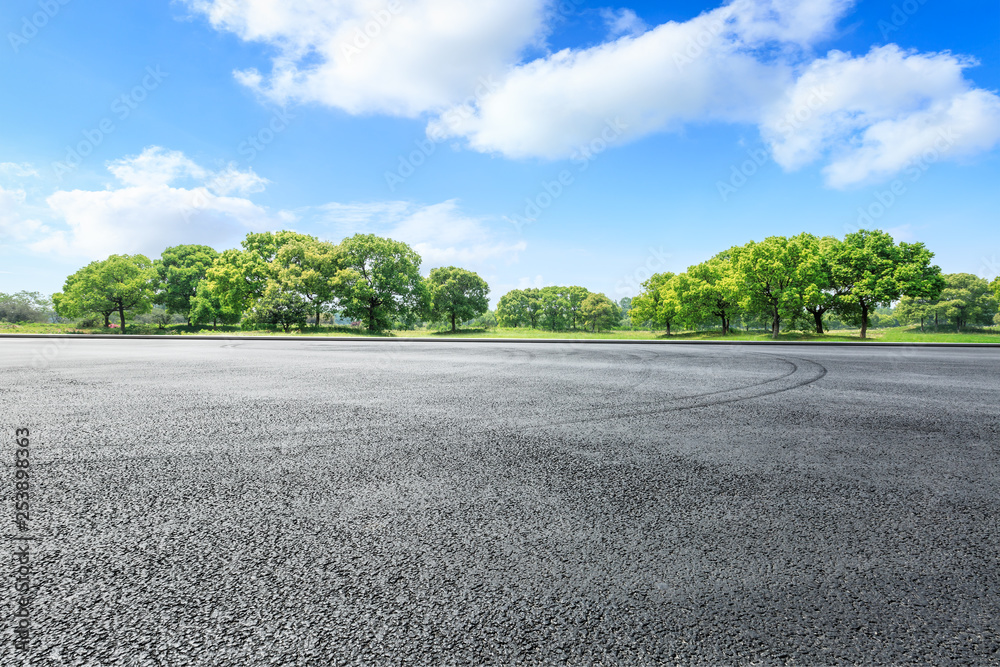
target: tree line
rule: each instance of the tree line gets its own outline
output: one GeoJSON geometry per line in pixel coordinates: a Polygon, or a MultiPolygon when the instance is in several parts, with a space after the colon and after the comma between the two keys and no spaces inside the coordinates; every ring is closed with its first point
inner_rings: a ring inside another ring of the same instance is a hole
{"type": "Polygon", "coordinates": [[[577,286],[563,287],[552,286],[541,288],[515,289],[501,296],[496,311],[497,322],[503,326],[514,327],[544,328],[552,331],[586,329],[596,331],[613,328],[621,322],[622,314],[619,305],[603,294],[595,294],[585,288],[577,286]]]}
{"type": "Polygon", "coordinates": [[[291,231],[249,233],[238,248],[219,252],[203,244],[168,247],[156,261],[141,255],[114,255],[86,266],[67,278],[62,291],[48,300],[35,292],[0,296],[0,321],[40,321],[48,308],[67,318],[102,316],[107,328],[115,315],[124,333],[126,319],[149,313],[154,304],[163,307],[155,317],[180,315],[190,324],[240,324],[245,327],[303,327],[311,319],[317,327],[325,314],[337,314],[364,324],[372,332],[429,321],[449,323],[452,331],[469,320],[508,327],[597,331],[632,325],[667,330],[700,327],[714,322],[726,335],[734,325],[764,324],[776,338],[781,330],[810,328],[822,334],[828,324],[858,326],[864,339],[872,320],[883,320],[891,305],[900,324],[938,325],[946,320],[957,327],[999,324],[1000,277],[991,283],[971,274],[944,275],[932,261],[934,255],[921,243],[897,243],[884,231],[859,230],[840,239],[803,233],[793,237],[775,236],[733,247],[681,273],[656,273],[642,284],[642,293],[619,303],[577,285],[510,290],[500,298],[495,314],[489,310],[489,285],[476,273],[457,267],[437,267],[421,278],[421,257],[406,243],[362,233],[335,243],[291,231]]]}
{"type": "Polygon", "coordinates": [[[124,334],[126,318],[149,312],[155,303],[164,306],[168,314],[181,314],[189,324],[246,324],[252,326],[279,326],[286,331],[295,326],[305,326],[310,317],[318,328],[323,313],[336,313],[365,323],[370,332],[382,331],[397,323],[411,324],[420,319],[449,322],[455,331],[457,324],[487,312],[489,287],[476,273],[457,267],[435,267],[425,279],[420,275],[421,256],[405,243],[369,234],[358,234],[336,244],[292,231],[249,233],[238,248],[219,252],[204,245],[180,245],[165,249],[160,258],[152,261],[143,255],[114,255],[87,265],[66,279],[62,292],[53,295],[54,308],[61,317],[103,316],[105,328],[116,313],[124,334]]]}
{"type": "Polygon", "coordinates": [[[714,319],[727,335],[734,320],[768,322],[773,336],[777,339],[783,322],[787,328],[798,328],[808,321],[817,333],[824,333],[824,315],[833,315],[860,328],[862,339],[867,335],[870,318],[877,308],[899,303],[904,315],[925,319],[933,313],[951,313],[960,327],[975,316],[989,324],[996,314],[1000,279],[992,292],[984,279],[966,274],[943,276],[940,267],[930,263],[934,255],[921,243],[897,243],[884,231],[859,230],[840,239],[803,233],[793,237],[775,236],[731,248],[679,274],[656,273],[643,283],[643,292],[631,301],[632,322],[648,322],[668,331],[679,325],[695,326],[714,319]],[[978,306],[964,305],[971,298],[978,306]]]}

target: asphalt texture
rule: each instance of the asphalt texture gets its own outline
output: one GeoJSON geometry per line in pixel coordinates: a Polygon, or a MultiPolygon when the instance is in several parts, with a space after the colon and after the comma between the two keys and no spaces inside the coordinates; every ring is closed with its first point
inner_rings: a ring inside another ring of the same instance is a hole
{"type": "MultiPolygon", "coordinates": [[[[956,349],[463,343],[114,340],[0,340],[5,549],[15,550],[13,469],[15,428],[30,428],[31,635],[29,651],[15,651],[6,614],[0,665],[314,665],[976,664],[1000,662],[1000,349],[956,349]]],[[[13,610],[15,566],[10,564],[4,596],[13,610]]]]}

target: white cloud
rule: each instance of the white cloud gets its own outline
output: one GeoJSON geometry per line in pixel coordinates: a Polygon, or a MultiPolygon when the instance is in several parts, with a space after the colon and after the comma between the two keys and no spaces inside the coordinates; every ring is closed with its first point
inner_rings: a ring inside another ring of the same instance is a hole
{"type": "Polygon", "coordinates": [[[7,177],[21,178],[38,177],[39,173],[31,164],[25,163],[18,163],[4,162],[0,164],[0,175],[7,177]]]}
{"type": "Polygon", "coordinates": [[[600,11],[601,15],[607,25],[610,37],[615,38],[625,35],[639,35],[648,30],[648,25],[633,11],[629,9],[624,9],[614,10],[605,8],[600,11]]]}
{"type": "Polygon", "coordinates": [[[7,243],[14,242],[23,242],[47,231],[47,227],[39,221],[26,216],[26,192],[22,189],[5,189],[0,186],[0,240],[7,243]]]}
{"type": "Polygon", "coordinates": [[[614,141],[621,144],[657,132],[682,130],[688,125],[712,122],[754,124],[771,146],[778,164],[789,170],[820,162],[829,185],[836,187],[887,178],[933,148],[943,131],[958,136],[946,155],[960,157],[991,149],[997,142],[997,95],[974,87],[962,74],[973,62],[947,53],[916,54],[889,44],[858,58],[834,50],[817,60],[812,50],[836,34],[838,22],[854,7],[854,0],[735,0],[688,20],[649,27],[629,8],[601,10],[609,32],[609,41],[589,48],[565,49],[528,62],[521,61],[527,46],[543,46],[550,0],[298,0],[185,0],[217,28],[274,48],[272,71],[264,73],[251,69],[235,73],[242,83],[279,102],[315,102],[356,114],[376,113],[429,119],[426,133],[435,140],[460,139],[473,150],[516,158],[569,159],[606,133],[609,122],[626,128],[614,141]],[[812,116],[786,132],[781,121],[805,108],[812,116]],[[830,90],[830,96],[815,110],[817,92],[830,90]]]}
{"type": "Polygon", "coordinates": [[[248,232],[279,227],[288,221],[287,215],[274,215],[245,198],[226,196],[230,192],[256,191],[266,182],[251,171],[241,172],[231,165],[221,172],[213,172],[193,162],[182,153],[151,146],[138,156],[127,157],[109,164],[109,170],[120,182],[119,186],[100,191],[75,190],[55,192],[46,199],[52,217],[64,222],[68,229],[54,231],[28,246],[36,251],[100,258],[113,253],[142,253],[154,257],[167,247],[181,243],[200,243],[210,245],[232,245],[248,232]],[[179,187],[175,181],[191,181],[188,187],[179,187]]]}
{"type": "Polygon", "coordinates": [[[787,169],[796,169],[828,156],[831,162],[824,170],[828,183],[837,188],[894,175],[929,151],[936,151],[939,157],[956,158],[992,148],[1000,139],[1000,99],[993,93],[973,88],[962,71],[976,63],[947,53],[918,54],[890,45],[873,49],[861,58],[837,51],[810,64],[783,98],[765,113],[761,133],[770,144],[776,161],[787,169]]]}
{"type": "Polygon", "coordinates": [[[154,146],[145,149],[140,155],[126,157],[109,163],[108,170],[125,185],[143,187],[153,185],[162,185],[184,179],[204,180],[209,172],[178,151],[168,151],[160,147],[154,146]]]}
{"type": "Polygon", "coordinates": [[[261,42],[276,48],[272,72],[265,74],[253,69],[236,72],[239,82],[277,101],[317,102],[356,114],[376,112],[410,117],[447,106],[471,94],[480,80],[503,74],[510,62],[515,62],[525,47],[537,41],[543,32],[546,0],[314,0],[186,0],[195,11],[205,15],[215,28],[232,32],[247,41],[261,42]]]}
{"type": "Polygon", "coordinates": [[[684,22],[668,22],[637,36],[627,36],[584,50],[567,49],[512,69],[498,89],[482,98],[475,108],[441,116],[449,120],[460,114],[461,122],[432,121],[429,134],[464,137],[472,149],[515,157],[566,158],[596,138],[610,119],[620,118],[628,127],[623,140],[706,121],[756,122],[760,110],[793,82],[793,68],[786,58],[760,56],[761,51],[798,52],[830,32],[837,18],[851,5],[843,0],[823,0],[811,3],[808,10],[789,0],[754,2],[740,0],[684,22]]]}
{"type": "Polygon", "coordinates": [[[337,239],[357,233],[375,233],[408,243],[422,256],[425,269],[452,264],[473,267],[495,261],[514,262],[527,246],[523,240],[515,241],[502,238],[485,220],[464,215],[454,199],[439,204],[420,206],[403,201],[351,204],[332,203],[322,207],[317,211],[320,222],[334,229],[337,239]]]}
{"type": "Polygon", "coordinates": [[[241,172],[235,165],[231,164],[224,170],[216,173],[208,182],[208,187],[215,193],[219,195],[225,195],[237,193],[246,195],[261,192],[265,189],[269,181],[259,176],[250,169],[241,172]]]}

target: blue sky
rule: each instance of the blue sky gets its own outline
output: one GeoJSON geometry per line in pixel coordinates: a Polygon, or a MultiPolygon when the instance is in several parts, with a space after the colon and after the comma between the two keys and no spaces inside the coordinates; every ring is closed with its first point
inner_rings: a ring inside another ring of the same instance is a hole
{"type": "Polygon", "coordinates": [[[842,235],[860,226],[885,228],[901,240],[926,242],[946,272],[1000,274],[1000,97],[1000,2],[793,0],[605,4],[568,0],[150,0],[140,3],[69,0],[6,0],[0,20],[0,291],[58,291],[68,273],[114,252],[156,255],[179,242],[234,248],[248,231],[288,228],[337,241],[360,230],[410,242],[424,257],[423,271],[449,263],[476,270],[490,282],[494,300],[513,287],[575,283],[617,298],[634,295],[651,271],[681,270],[730,246],[776,234],[842,235]]]}

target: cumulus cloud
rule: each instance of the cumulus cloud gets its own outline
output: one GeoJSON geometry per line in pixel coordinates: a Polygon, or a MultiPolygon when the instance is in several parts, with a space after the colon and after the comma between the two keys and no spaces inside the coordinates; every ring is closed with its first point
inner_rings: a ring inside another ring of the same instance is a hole
{"type": "Polygon", "coordinates": [[[253,69],[236,72],[239,82],[283,104],[290,101],[323,103],[355,114],[375,112],[409,116],[444,107],[470,94],[480,79],[502,74],[510,63],[516,61],[525,47],[538,41],[543,31],[547,0],[305,0],[290,3],[284,0],[188,0],[188,4],[218,29],[232,32],[246,40],[270,44],[276,51],[271,72],[265,74],[253,69]]]}
{"type": "Polygon", "coordinates": [[[427,134],[436,140],[459,139],[470,149],[512,158],[569,159],[603,135],[609,123],[625,129],[615,143],[707,122],[756,124],[779,164],[787,170],[821,162],[828,185],[839,187],[886,178],[935,146],[950,127],[955,138],[945,155],[960,158],[995,146],[997,95],[973,86],[962,73],[974,62],[946,53],[918,54],[888,44],[858,58],[835,50],[817,59],[815,49],[837,33],[837,23],[852,10],[855,0],[732,0],[695,18],[649,27],[630,8],[603,9],[608,41],[588,48],[567,48],[526,62],[522,59],[530,46],[543,46],[551,4],[548,0],[310,0],[186,0],[216,28],[274,48],[271,72],[244,69],[235,74],[244,85],[280,102],[315,102],[356,114],[378,113],[428,119],[427,134]],[[813,114],[788,131],[781,122],[805,108],[813,114]],[[831,93],[817,109],[817,94],[831,93]]]}
{"type": "Polygon", "coordinates": [[[586,49],[568,49],[514,68],[496,90],[484,96],[474,108],[451,109],[429,125],[431,135],[464,137],[472,149],[515,157],[565,158],[598,137],[609,119],[620,118],[627,127],[623,141],[706,121],[756,122],[760,110],[794,82],[794,70],[787,58],[760,55],[775,49],[797,54],[830,32],[836,20],[851,4],[842,0],[819,0],[806,9],[791,0],[738,1],[682,22],[667,22],[637,36],[629,35],[586,49]]]}
{"type": "Polygon", "coordinates": [[[995,93],[973,88],[962,71],[976,63],[947,53],[909,53],[894,45],[875,48],[860,58],[836,50],[810,64],[782,99],[765,112],[761,125],[762,136],[770,144],[775,160],[786,169],[796,169],[828,156],[830,163],[823,169],[829,185],[843,187],[896,174],[931,150],[939,157],[957,158],[993,148],[1000,140],[1000,100],[995,93]]]}
{"type": "Polygon", "coordinates": [[[289,222],[287,216],[274,215],[246,198],[228,196],[233,192],[257,191],[266,182],[250,170],[242,172],[231,165],[222,171],[214,172],[195,163],[182,153],[151,146],[141,154],[112,162],[108,167],[119,183],[101,191],[78,190],[54,192],[46,201],[52,217],[63,222],[66,228],[53,231],[29,246],[34,250],[69,255],[101,258],[113,253],[141,253],[156,257],[164,248],[181,243],[200,243],[209,245],[232,244],[248,232],[277,227],[289,222]]]}
{"type": "Polygon", "coordinates": [[[338,237],[361,233],[377,233],[409,244],[423,257],[425,268],[454,264],[473,266],[495,261],[514,262],[527,246],[523,240],[509,240],[496,233],[486,220],[466,215],[460,210],[457,200],[451,200],[433,205],[418,205],[407,202],[385,202],[350,204],[331,203],[319,208],[316,216],[326,226],[333,229],[338,237]]]}

